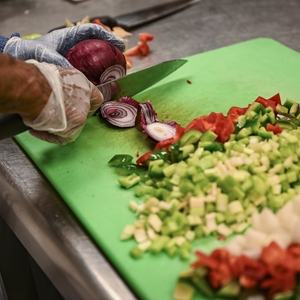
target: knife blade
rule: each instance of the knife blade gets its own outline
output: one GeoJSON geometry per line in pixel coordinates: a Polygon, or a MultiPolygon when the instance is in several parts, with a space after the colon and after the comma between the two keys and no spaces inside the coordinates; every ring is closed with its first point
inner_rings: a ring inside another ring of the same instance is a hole
{"type": "Polygon", "coordinates": [[[163,62],[149,67],[138,71],[133,72],[123,77],[117,79],[97,86],[103,95],[105,101],[112,100],[116,100],[124,96],[133,96],[153,85],[169,75],[179,68],[188,61],[184,59],[177,59],[163,62]]]}
{"type": "MultiPolygon", "coordinates": [[[[126,30],[131,30],[137,27],[153,21],[164,17],[172,14],[190,6],[198,3],[202,0],[178,0],[176,1],[172,1],[144,9],[138,10],[134,12],[128,13],[123,14],[115,17],[107,16],[101,16],[90,18],[90,22],[92,22],[97,19],[98,19],[104,24],[108,26],[112,29],[114,27],[119,26],[126,30]]],[[[48,32],[55,30],[60,29],[67,27],[64,25],[52,29],[48,32]]],[[[75,21],[71,23],[76,24],[81,21],[75,21]]]]}
{"type": "MultiPolygon", "coordinates": [[[[176,59],[174,60],[166,61],[141,70],[133,72],[121,78],[98,85],[97,87],[102,93],[105,101],[117,99],[123,96],[133,96],[155,84],[175,71],[188,61],[184,59],[176,59]]],[[[0,114],[0,140],[14,136],[30,129],[23,122],[22,118],[17,114],[0,114]]]]}

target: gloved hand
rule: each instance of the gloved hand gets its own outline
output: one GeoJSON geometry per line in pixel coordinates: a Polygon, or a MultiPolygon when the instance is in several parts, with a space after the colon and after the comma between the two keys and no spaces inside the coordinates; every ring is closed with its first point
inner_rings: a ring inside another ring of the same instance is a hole
{"type": "Polygon", "coordinates": [[[6,53],[13,57],[23,60],[34,59],[40,62],[45,62],[54,64],[59,66],[72,67],[71,65],[64,57],[68,50],[81,41],[88,39],[98,39],[107,41],[118,48],[123,52],[125,49],[125,45],[123,40],[117,37],[112,33],[101,26],[90,23],[67,28],[56,30],[38,38],[31,40],[22,40],[19,34],[15,33],[9,39],[4,37],[0,36],[0,52],[6,53]]]}
{"type": "Polygon", "coordinates": [[[23,118],[24,124],[33,129],[29,131],[33,136],[52,143],[65,144],[74,141],[78,136],[82,130],[88,116],[92,115],[100,106],[103,102],[103,97],[99,90],[79,71],[74,68],[68,68],[45,63],[40,63],[35,60],[29,60],[25,62],[35,65],[46,78],[52,90],[49,100],[36,119],[31,122],[23,118]]]}

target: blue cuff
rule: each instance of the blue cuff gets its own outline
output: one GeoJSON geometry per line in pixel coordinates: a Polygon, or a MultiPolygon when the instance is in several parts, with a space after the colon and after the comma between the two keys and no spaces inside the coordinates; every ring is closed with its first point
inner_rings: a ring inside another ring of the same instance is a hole
{"type": "MultiPolygon", "coordinates": [[[[5,36],[0,36],[0,52],[4,52],[3,51],[6,44],[9,39],[9,38],[3,37],[5,36]]],[[[16,37],[20,37],[20,34],[18,33],[13,33],[10,38],[15,37],[16,35],[16,37]]]]}

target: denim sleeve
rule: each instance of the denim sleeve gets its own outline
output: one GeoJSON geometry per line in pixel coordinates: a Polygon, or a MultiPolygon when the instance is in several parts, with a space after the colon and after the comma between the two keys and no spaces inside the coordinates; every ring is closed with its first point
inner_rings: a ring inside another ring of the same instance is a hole
{"type": "MultiPolygon", "coordinates": [[[[0,36],[0,52],[3,52],[4,48],[6,44],[9,39],[9,38],[3,37],[5,36],[0,36]]],[[[18,33],[13,33],[10,38],[12,37],[20,37],[20,34],[18,33]]]]}

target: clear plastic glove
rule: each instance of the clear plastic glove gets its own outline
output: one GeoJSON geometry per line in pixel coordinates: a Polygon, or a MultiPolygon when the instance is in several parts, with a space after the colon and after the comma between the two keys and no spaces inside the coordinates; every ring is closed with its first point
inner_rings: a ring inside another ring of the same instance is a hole
{"type": "Polygon", "coordinates": [[[3,53],[6,53],[13,57],[23,60],[35,59],[40,62],[46,62],[65,67],[72,67],[71,65],[64,57],[68,50],[81,41],[88,39],[98,39],[107,41],[118,48],[123,52],[125,49],[125,45],[123,40],[117,37],[112,33],[101,26],[89,23],[67,28],[56,30],[38,38],[31,40],[24,40],[17,36],[12,35],[12,37],[6,41],[3,49],[3,53]]]}
{"type": "Polygon", "coordinates": [[[31,63],[35,65],[45,77],[53,90],[47,103],[37,118],[33,121],[23,120],[26,125],[32,128],[29,132],[34,136],[48,142],[60,144],[65,144],[73,141],[78,137],[84,126],[88,116],[92,115],[100,106],[103,102],[103,97],[99,90],[79,71],[73,68],[67,68],[45,63],[39,63],[35,60],[30,60],[26,63],[31,63]]]}

